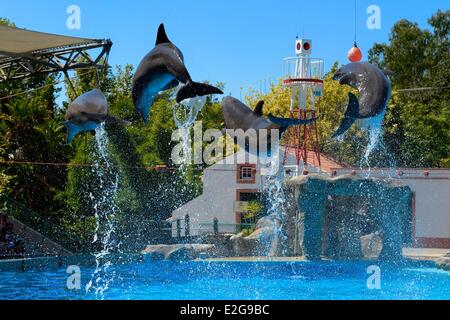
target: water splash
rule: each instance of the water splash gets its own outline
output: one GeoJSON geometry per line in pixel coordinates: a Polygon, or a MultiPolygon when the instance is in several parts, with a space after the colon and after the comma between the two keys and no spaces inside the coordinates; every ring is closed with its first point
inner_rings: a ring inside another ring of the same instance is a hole
{"type": "Polygon", "coordinates": [[[375,117],[363,120],[361,128],[368,134],[369,138],[368,144],[364,156],[364,158],[368,164],[369,157],[373,151],[377,146],[383,133],[383,123],[385,112],[383,112],[375,117]]]}
{"type": "Polygon", "coordinates": [[[101,242],[101,251],[95,255],[96,264],[96,268],[89,282],[86,286],[86,293],[93,289],[97,297],[103,299],[104,292],[108,289],[111,283],[114,279],[114,272],[109,272],[109,269],[112,264],[109,258],[110,254],[119,250],[120,245],[117,241],[115,231],[115,218],[118,211],[118,207],[116,203],[116,198],[119,186],[119,176],[112,164],[108,150],[109,139],[103,123],[96,131],[95,139],[96,155],[93,168],[93,172],[98,178],[99,184],[95,194],[90,193],[90,197],[94,205],[94,210],[96,222],[94,238],[93,243],[101,242]]]}
{"type": "Polygon", "coordinates": [[[383,123],[385,112],[367,122],[364,124],[367,129],[369,141],[363,159],[368,169],[367,177],[370,177],[371,172],[371,168],[369,160],[370,156],[373,163],[374,158],[381,161],[381,166],[387,170],[386,174],[387,178],[398,177],[397,168],[397,161],[395,157],[389,148],[386,144],[383,138],[384,131],[383,127],[383,123]],[[374,157],[374,152],[377,151],[376,157],[374,157]]]}
{"type": "Polygon", "coordinates": [[[196,97],[184,100],[175,106],[173,114],[175,123],[178,128],[187,128],[192,126],[196,120],[198,115],[202,110],[207,100],[207,96],[202,96],[200,97],[196,97]]]}
{"type": "MultiPolygon", "coordinates": [[[[382,139],[384,131],[383,128],[383,122],[385,115],[385,111],[376,116],[371,118],[357,120],[356,124],[360,127],[367,137],[368,141],[366,146],[365,151],[360,161],[360,166],[361,172],[365,172],[365,175],[368,179],[371,175],[371,171],[370,158],[372,154],[382,143],[382,139]]],[[[339,142],[343,142],[345,135],[340,136],[335,138],[335,141],[339,142]]]]}
{"type": "Polygon", "coordinates": [[[286,218],[286,199],[283,188],[285,177],[285,171],[280,169],[280,148],[279,144],[274,144],[272,148],[271,156],[263,159],[265,163],[265,169],[260,171],[263,175],[262,184],[262,189],[266,196],[267,210],[267,215],[270,219],[271,226],[272,234],[266,235],[269,240],[265,243],[267,251],[269,255],[278,255],[281,253],[275,250],[280,247],[279,241],[288,239],[283,232],[283,228],[286,218]]]}
{"type": "Polygon", "coordinates": [[[191,162],[192,155],[191,130],[193,126],[197,119],[198,115],[202,110],[207,100],[207,96],[203,96],[201,97],[197,97],[186,99],[180,103],[175,105],[173,111],[173,116],[176,127],[180,130],[182,130],[181,138],[183,157],[184,160],[180,166],[180,172],[184,175],[186,172],[187,165],[191,162]]]}

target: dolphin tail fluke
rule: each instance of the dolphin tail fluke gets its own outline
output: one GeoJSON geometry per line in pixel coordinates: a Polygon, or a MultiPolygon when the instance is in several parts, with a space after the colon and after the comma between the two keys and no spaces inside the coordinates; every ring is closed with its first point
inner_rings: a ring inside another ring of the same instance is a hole
{"type": "Polygon", "coordinates": [[[184,100],[190,98],[207,95],[214,94],[223,94],[222,90],[219,89],[213,86],[206,84],[194,82],[189,82],[178,91],[176,100],[178,104],[179,103],[184,100]]]}
{"type": "Polygon", "coordinates": [[[285,132],[289,127],[294,126],[309,124],[316,121],[317,117],[309,119],[302,119],[282,118],[276,117],[271,114],[267,117],[271,122],[279,126],[281,131],[285,132]]]}
{"type": "Polygon", "coordinates": [[[69,144],[73,141],[74,137],[80,132],[80,128],[71,121],[65,121],[64,124],[66,126],[67,130],[67,136],[66,143],[69,144]]]}
{"type": "Polygon", "coordinates": [[[345,116],[340,125],[340,126],[333,135],[332,138],[336,138],[344,134],[353,124],[358,117],[359,111],[359,103],[358,99],[354,94],[350,93],[349,94],[349,101],[346,112],[345,111],[345,116]]]}

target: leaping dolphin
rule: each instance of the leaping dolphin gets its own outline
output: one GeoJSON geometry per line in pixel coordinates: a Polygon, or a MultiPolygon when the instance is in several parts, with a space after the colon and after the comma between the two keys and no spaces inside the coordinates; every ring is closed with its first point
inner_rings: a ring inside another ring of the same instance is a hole
{"type": "Polygon", "coordinates": [[[87,92],[76,98],[69,106],[68,110],[66,111],[64,124],[66,127],[68,132],[67,139],[67,143],[70,143],[79,132],[93,131],[103,122],[108,120],[121,123],[122,124],[129,124],[127,122],[108,115],[108,103],[106,98],[100,89],[94,89],[87,92]]]}
{"type": "Polygon", "coordinates": [[[185,84],[177,93],[176,101],[180,102],[188,98],[213,94],[224,94],[221,90],[213,86],[192,81],[191,77],[184,64],[184,58],[182,53],[168,38],[165,31],[164,25],[160,24],[154,49],[147,54],[140,63],[133,78],[132,96],[134,104],[146,123],[148,121],[150,109],[156,96],[160,92],[176,87],[180,83],[185,84]]]}
{"type": "MultiPolygon", "coordinates": [[[[222,104],[222,108],[225,121],[225,125],[226,129],[236,130],[241,129],[245,132],[250,129],[256,130],[258,140],[260,136],[259,131],[262,130],[268,130],[267,135],[267,145],[270,149],[271,134],[271,130],[276,129],[279,133],[279,139],[289,127],[303,124],[307,124],[317,120],[317,118],[307,119],[307,120],[284,118],[279,118],[270,114],[267,119],[264,117],[263,112],[264,101],[259,101],[254,110],[234,97],[228,96],[223,99],[222,104]]],[[[250,144],[246,141],[245,148],[247,152],[250,144]]],[[[257,146],[260,146],[259,141],[257,141],[257,146]]]]}
{"type": "Polygon", "coordinates": [[[358,90],[360,94],[359,100],[354,94],[349,93],[349,102],[343,119],[340,126],[334,134],[333,138],[340,136],[348,130],[357,119],[365,119],[374,117],[382,113],[386,107],[391,95],[391,83],[388,77],[377,67],[367,62],[361,63],[350,63],[337,70],[333,77],[334,80],[338,80],[341,85],[346,84],[358,90]]]}

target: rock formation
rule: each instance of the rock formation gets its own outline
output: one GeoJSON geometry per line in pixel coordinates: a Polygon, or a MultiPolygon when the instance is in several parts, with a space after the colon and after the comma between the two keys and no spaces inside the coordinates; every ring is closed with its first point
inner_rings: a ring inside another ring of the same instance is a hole
{"type": "Polygon", "coordinates": [[[436,264],[439,269],[441,269],[445,270],[450,271],[450,254],[448,254],[440,258],[436,261],[436,264]]]}
{"type": "Polygon", "coordinates": [[[411,205],[412,193],[409,187],[405,186],[394,180],[384,180],[372,178],[363,178],[350,175],[331,178],[321,175],[309,175],[294,178],[286,182],[286,193],[295,200],[295,207],[289,214],[295,214],[299,222],[294,230],[289,230],[288,239],[301,239],[297,242],[289,241],[289,254],[293,254],[301,249],[309,260],[319,260],[323,256],[333,259],[352,259],[375,258],[387,260],[397,260],[402,258],[402,244],[409,242],[412,234],[412,218],[411,205]]]}

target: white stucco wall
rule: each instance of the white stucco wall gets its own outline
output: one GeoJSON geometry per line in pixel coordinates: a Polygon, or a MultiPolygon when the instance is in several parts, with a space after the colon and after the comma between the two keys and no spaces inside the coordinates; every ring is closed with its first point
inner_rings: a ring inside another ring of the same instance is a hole
{"type": "Polygon", "coordinates": [[[419,238],[450,238],[450,180],[407,179],[409,180],[404,180],[411,188],[415,193],[415,236],[419,238]]]}
{"type": "MultiPolygon", "coordinates": [[[[203,183],[203,194],[199,197],[173,211],[171,219],[172,223],[172,236],[177,236],[176,224],[176,220],[180,218],[181,228],[181,236],[185,236],[184,229],[184,221],[186,214],[189,215],[190,223],[190,235],[198,235],[206,233],[212,233],[213,229],[213,218],[219,219],[219,233],[236,233],[236,215],[235,211],[236,195],[236,190],[261,190],[262,182],[261,167],[257,162],[257,158],[241,150],[235,154],[211,166],[204,170],[203,183]],[[247,184],[237,183],[237,170],[238,164],[250,164],[256,164],[256,176],[255,183],[247,184]]],[[[296,161],[294,156],[290,155],[286,164],[291,169],[295,168],[296,161]]],[[[309,165],[306,169],[310,172],[320,172],[318,168],[309,165]]],[[[280,162],[280,168],[284,154],[284,150],[282,149],[279,156],[280,162]]],[[[298,168],[298,174],[302,172],[304,168],[302,165],[298,168]]]]}
{"type": "MultiPolygon", "coordinates": [[[[431,239],[450,239],[450,169],[399,169],[394,171],[387,169],[380,169],[371,171],[372,176],[385,178],[390,177],[401,180],[405,184],[409,186],[415,194],[415,233],[414,235],[416,239],[424,238],[431,239]],[[428,176],[424,175],[428,172],[428,176]]],[[[353,169],[337,169],[338,174],[343,174],[350,173],[353,169]]]]}
{"type": "MultiPolygon", "coordinates": [[[[230,159],[226,159],[204,170],[203,181],[203,194],[197,198],[177,209],[172,214],[172,234],[176,237],[176,220],[181,218],[182,236],[184,235],[184,218],[187,213],[190,218],[190,235],[197,235],[207,233],[211,233],[213,229],[212,223],[214,218],[219,219],[219,232],[224,233],[228,232],[233,233],[236,231],[236,217],[235,213],[236,189],[259,189],[261,184],[261,176],[259,172],[259,166],[257,166],[256,180],[254,184],[238,184],[236,177],[237,164],[225,164],[230,159]]],[[[241,163],[247,163],[244,159],[241,163]]]]}

